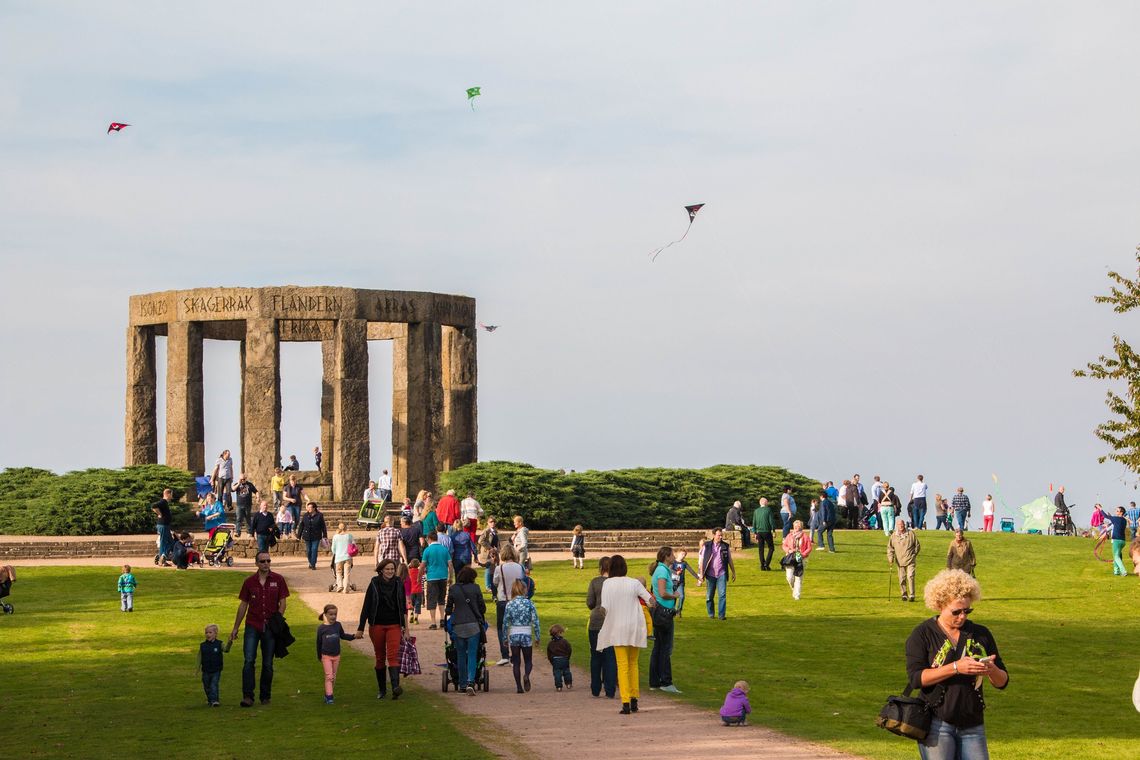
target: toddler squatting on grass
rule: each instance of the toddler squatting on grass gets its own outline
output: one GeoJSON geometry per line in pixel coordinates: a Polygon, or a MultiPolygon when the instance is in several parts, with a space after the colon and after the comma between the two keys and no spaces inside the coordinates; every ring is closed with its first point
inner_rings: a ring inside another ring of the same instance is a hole
{"type": "Polygon", "coordinates": [[[741,680],[735,683],[733,688],[726,695],[724,703],[720,711],[721,720],[725,726],[746,725],[746,716],[752,711],[747,695],[750,688],[747,681],[741,680]]]}

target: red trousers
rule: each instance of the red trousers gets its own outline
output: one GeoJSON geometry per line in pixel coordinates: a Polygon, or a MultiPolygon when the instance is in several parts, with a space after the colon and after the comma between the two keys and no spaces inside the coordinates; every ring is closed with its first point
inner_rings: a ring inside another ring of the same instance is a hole
{"type": "Polygon", "coordinates": [[[391,667],[399,667],[399,647],[401,639],[401,625],[370,625],[369,635],[374,647],[375,655],[375,669],[384,668],[386,664],[391,667]]]}

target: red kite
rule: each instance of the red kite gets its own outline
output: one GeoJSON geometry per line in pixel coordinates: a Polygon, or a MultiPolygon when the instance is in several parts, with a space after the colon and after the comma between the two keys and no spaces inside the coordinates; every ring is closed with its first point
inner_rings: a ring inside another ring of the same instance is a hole
{"type": "Polygon", "coordinates": [[[111,122],[108,128],[107,133],[108,134],[113,131],[118,132],[125,127],[132,126],[126,123],[111,122]]]}
{"type": "Polygon", "coordinates": [[[688,232],[692,225],[698,212],[705,204],[702,203],[698,204],[684,206],[689,216],[689,224],[684,233],[680,238],[656,249],[649,254],[651,262],[655,261],[657,255],[667,248],[684,240],[687,236],[688,232]]]}
{"type": "Polygon", "coordinates": [[[499,325],[487,325],[481,322],[478,322],[478,327],[487,331],[488,332],[493,332],[498,329],[499,325]]]}

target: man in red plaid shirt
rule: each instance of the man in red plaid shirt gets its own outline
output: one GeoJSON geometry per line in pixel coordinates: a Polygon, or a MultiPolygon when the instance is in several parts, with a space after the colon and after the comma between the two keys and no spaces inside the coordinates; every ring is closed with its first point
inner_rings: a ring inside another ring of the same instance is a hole
{"type": "Polygon", "coordinates": [[[405,551],[401,541],[401,534],[400,529],[393,526],[393,519],[391,515],[386,515],[383,521],[383,527],[379,530],[376,543],[375,560],[376,564],[385,559],[392,559],[398,563],[402,562],[406,564],[405,551]]]}

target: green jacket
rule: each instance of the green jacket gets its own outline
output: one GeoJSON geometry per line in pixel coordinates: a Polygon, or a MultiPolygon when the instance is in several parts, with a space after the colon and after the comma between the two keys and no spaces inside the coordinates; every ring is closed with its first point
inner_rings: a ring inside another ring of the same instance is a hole
{"type": "Polygon", "coordinates": [[[782,530],[782,521],[779,516],[778,508],[770,504],[768,506],[758,507],[753,514],[753,530],[756,532],[774,532],[778,530],[782,530]]]}

